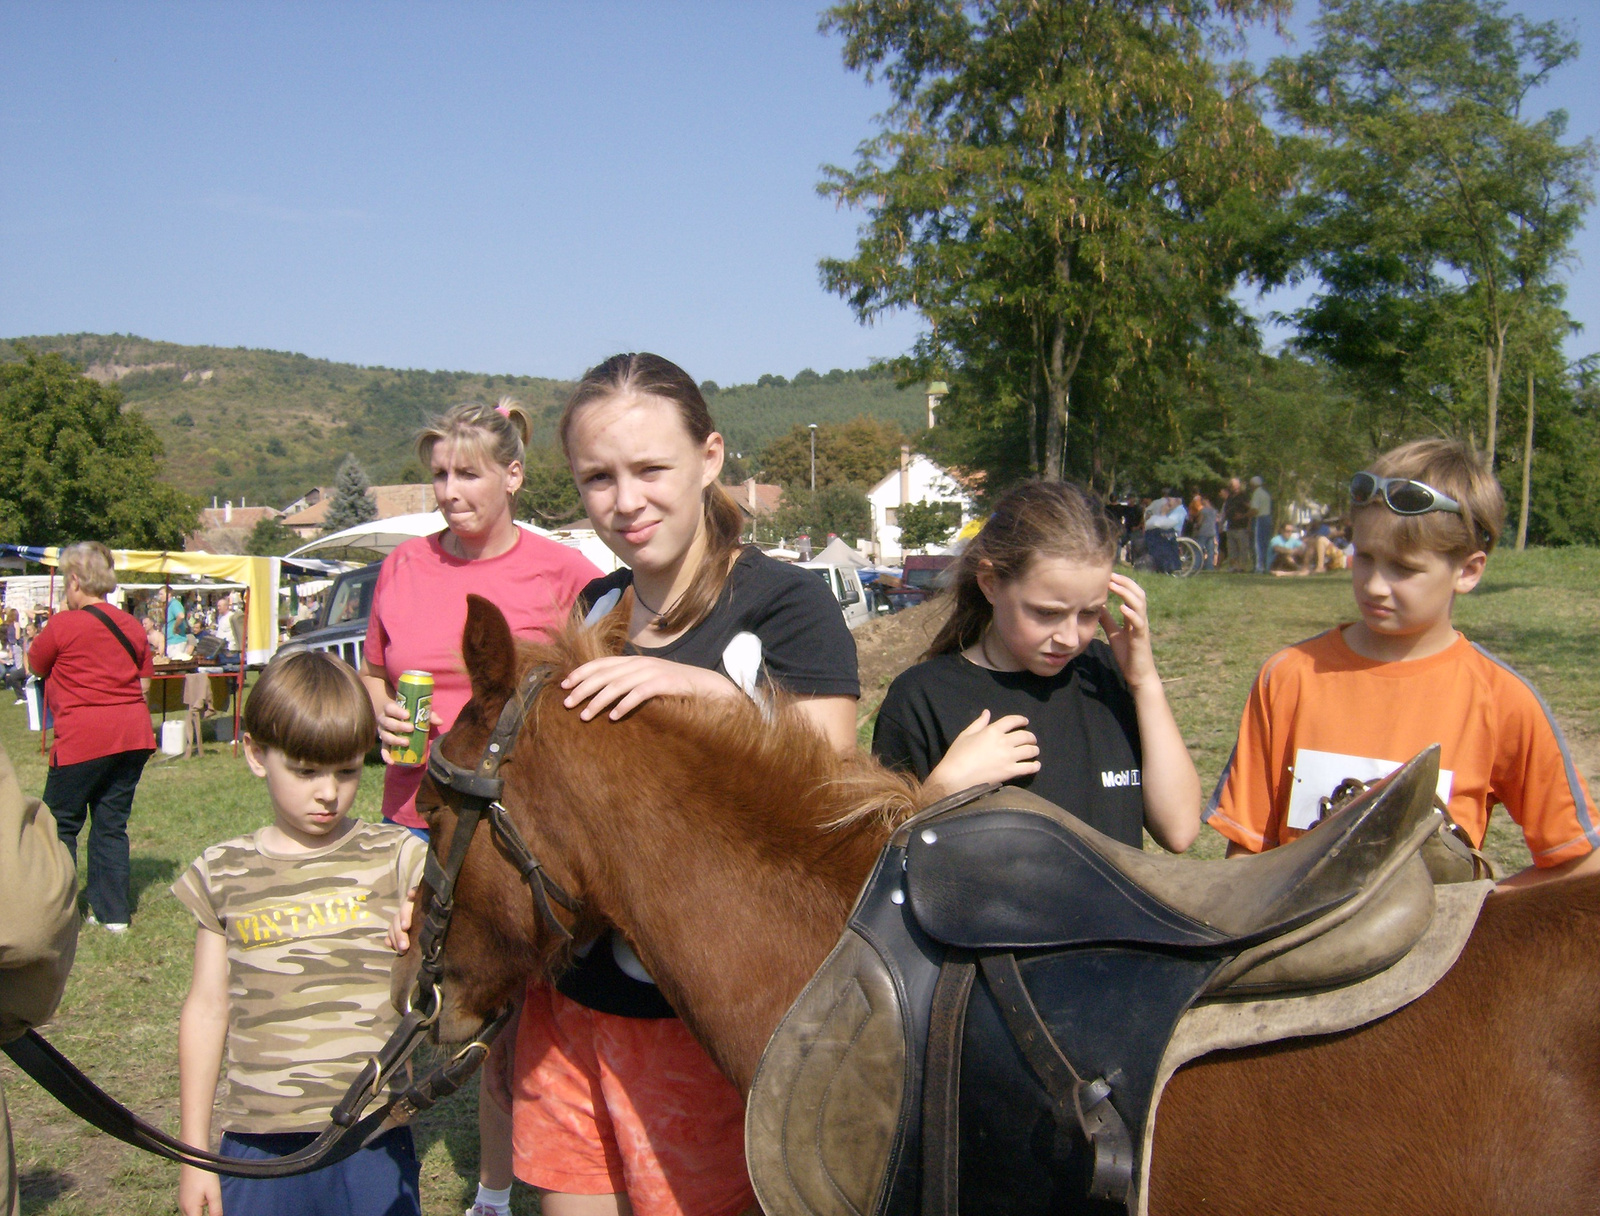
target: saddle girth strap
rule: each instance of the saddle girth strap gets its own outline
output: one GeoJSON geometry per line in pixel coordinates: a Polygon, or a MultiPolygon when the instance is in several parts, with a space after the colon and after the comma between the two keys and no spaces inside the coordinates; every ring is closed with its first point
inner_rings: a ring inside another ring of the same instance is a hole
{"type": "Polygon", "coordinates": [[[1110,1101],[1111,1087],[1102,1077],[1084,1081],[1055,1041],[1029,995],[1013,953],[984,954],[979,961],[987,984],[1019,1050],[1054,1104],[1058,1129],[1063,1127],[1068,1116],[1073,1118],[1090,1146],[1092,1161],[1089,1197],[1125,1204],[1131,1184],[1134,1159],[1129,1129],[1110,1101]]]}
{"type": "Polygon", "coordinates": [[[933,993],[923,1079],[921,1216],[957,1216],[959,1205],[959,1128],[960,1064],[966,1012],[977,970],[970,953],[952,949],[944,961],[933,993]]]}

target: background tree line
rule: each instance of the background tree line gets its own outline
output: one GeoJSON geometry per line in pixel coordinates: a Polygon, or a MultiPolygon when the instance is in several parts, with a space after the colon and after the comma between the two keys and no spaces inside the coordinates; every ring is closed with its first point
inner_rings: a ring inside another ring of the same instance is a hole
{"type": "Polygon", "coordinates": [[[1310,49],[1257,71],[1236,58],[1243,24],[1285,17],[1287,0],[930,0],[916,5],[853,0],[828,9],[822,24],[842,37],[845,65],[887,85],[893,103],[852,165],[828,168],[818,189],[865,216],[853,255],[821,262],[822,279],[866,321],[889,309],[916,308],[928,323],[925,337],[895,365],[904,379],[946,378],[953,389],[925,443],[935,458],[984,472],[991,492],[1030,475],[1075,477],[1098,489],[1212,486],[1231,474],[1262,473],[1280,501],[1306,498],[1338,508],[1349,473],[1375,451],[1419,434],[1454,434],[1489,452],[1506,486],[1513,528],[1546,543],[1600,542],[1600,421],[1584,364],[1568,365],[1561,352],[1572,325],[1562,306],[1572,238],[1593,198],[1594,144],[1566,139],[1564,113],[1528,114],[1531,92],[1578,54],[1559,24],[1530,22],[1491,0],[1323,0],[1310,49]],[[1234,291],[1305,283],[1311,300],[1289,317],[1297,336],[1282,352],[1267,353],[1234,291]]]}

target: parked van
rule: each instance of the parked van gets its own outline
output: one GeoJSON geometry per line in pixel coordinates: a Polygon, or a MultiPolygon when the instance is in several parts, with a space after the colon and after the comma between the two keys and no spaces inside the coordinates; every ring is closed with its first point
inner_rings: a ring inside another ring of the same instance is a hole
{"type": "Polygon", "coordinates": [[[858,575],[855,569],[821,562],[801,562],[796,564],[801,568],[814,571],[829,587],[841,607],[847,626],[852,630],[871,619],[871,612],[858,575]]]}

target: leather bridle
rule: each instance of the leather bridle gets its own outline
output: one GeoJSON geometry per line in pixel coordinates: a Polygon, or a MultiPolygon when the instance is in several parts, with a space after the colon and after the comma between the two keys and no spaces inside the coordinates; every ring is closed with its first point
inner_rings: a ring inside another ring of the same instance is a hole
{"type": "Polygon", "coordinates": [[[238,1177],[279,1177],[305,1173],[344,1160],[391,1127],[403,1125],[458,1090],[482,1062],[492,1042],[514,1014],[514,1004],[485,1020],[469,1043],[405,1090],[394,1090],[378,1108],[365,1113],[431,1030],[442,1010],[442,952],[454,909],[455,886],[479,824],[487,819],[492,834],[529,887],[542,922],[564,940],[571,941],[572,931],[558,918],[550,901],[577,915],[583,905],[552,880],[521,837],[500,800],[505,784],[498,771],[513,749],[529,709],[552,673],[547,665],[531,669],[503,708],[477,765],[467,769],[445,758],[435,745],[426,770],[457,817],[448,856],[442,864],[431,847],[425,860],[424,879],[431,893],[418,938],[420,966],[404,1015],[384,1047],[368,1062],[330,1114],[329,1123],[311,1144],[284,1157],[255,1161],[224,1157],[190,1146],[142,1120],[103,1091],[45,1039],[32,1030],[2,1047],[15,1063],[72,1112],[99,1129],[139,1149],[198,1168],[238,1177]]]}

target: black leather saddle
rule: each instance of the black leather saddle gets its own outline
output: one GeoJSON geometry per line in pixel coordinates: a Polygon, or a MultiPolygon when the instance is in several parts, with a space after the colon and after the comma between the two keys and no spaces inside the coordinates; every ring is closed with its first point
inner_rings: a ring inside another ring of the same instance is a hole
{"type": "Polygon", "coordinates": [[[1289,845],[1253,857],[1206,863],[1150,854],[1111,841],[1046,801],[1014,788],[970,791],[931,807],[901,827],[881,854],[835,950],[793,1006],[766,1049],[747,1104],[746,1153],[755,1190],[768,1216],[935,1216],[952,1213],[1111,1213],[1137,1209],[1138,1146],[1163,1052],[1180,1017],[1196,1000],[1334,986],[1372,975],[1405,954],[1432,919],[1433,885],[1418,850],[1443,822],[1433,804],[1439,749],[1431,748],[1289,845]]]}

